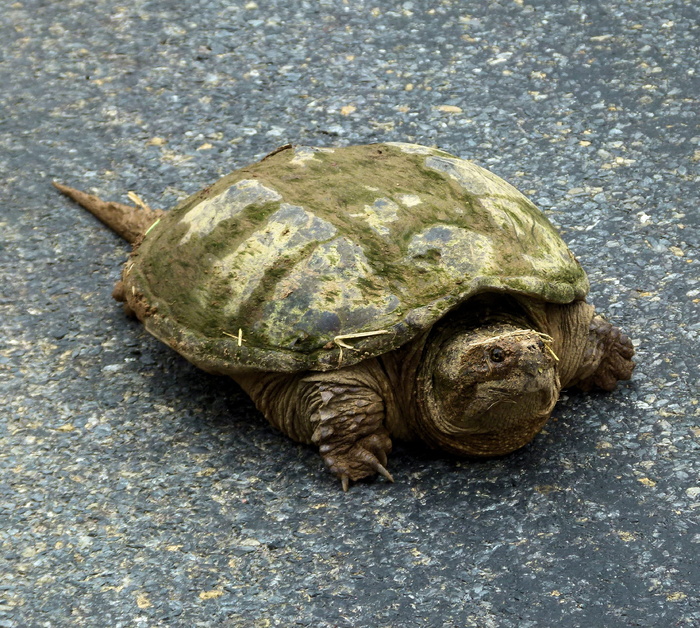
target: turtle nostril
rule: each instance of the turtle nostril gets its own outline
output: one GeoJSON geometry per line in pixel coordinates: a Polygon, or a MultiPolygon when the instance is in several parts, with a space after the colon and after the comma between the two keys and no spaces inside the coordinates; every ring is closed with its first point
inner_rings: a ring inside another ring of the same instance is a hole
{"type": "Polygon", "coordinates": [[[543,368],[541,364],[536,361],[528,361],[522,366],[525,373],[531,376],[536,376],[542,373],[543,368]]]}

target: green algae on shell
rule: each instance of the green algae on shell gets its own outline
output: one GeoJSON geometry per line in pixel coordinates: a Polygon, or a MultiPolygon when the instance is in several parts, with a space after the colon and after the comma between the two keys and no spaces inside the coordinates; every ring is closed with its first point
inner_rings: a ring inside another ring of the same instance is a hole
{"type": "Polygon", "coordinates": [[[205,370],[230,374],[248,370],[274,371],[325,370],[345,366],[403,345],[473,294],[492,290],[524,295],[563,304],[584,297],[589,289],[586,275],[548,220],[527,198],[492,172],[436,149],[411,144],[390,143],[340,148],[283,147],[257,163],[234,172],[182,202],[155,225],[134,252],[124,274],[127,297],[150,332],[205,370]],[[354,350],[343,350],[336,338],[351,337],[354,350]]]}

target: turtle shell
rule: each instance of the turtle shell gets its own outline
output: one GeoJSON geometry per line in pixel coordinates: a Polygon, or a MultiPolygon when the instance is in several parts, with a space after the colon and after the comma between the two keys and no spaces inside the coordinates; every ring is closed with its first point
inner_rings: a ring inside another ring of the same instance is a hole
{"type": "Polygon", "coordinates": [[[124,269],[127,300],[151,333],[206,371],[231,374],[254,371],[330,370],[390,351],[406,343],[474,294],[489,291],[512,293],[562,304],[586,297],[587,276],[551,224],[529,200],[509,184],[483,168],[439,150],[413,144],[389,143],[336,148],[283,146],[255,164],[236,171],[184,201],[149,229],[124,269]]]}

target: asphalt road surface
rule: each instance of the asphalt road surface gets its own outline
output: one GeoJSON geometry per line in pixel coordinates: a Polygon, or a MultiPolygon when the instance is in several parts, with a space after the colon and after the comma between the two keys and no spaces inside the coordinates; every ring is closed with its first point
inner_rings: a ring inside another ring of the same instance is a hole
{"type": "Polygon", "coordinates": [[[531,1],[193,0],[64,0],[5,0],[0,18],[0,628],[35,626],[467,626],[480,628],[562,626],[699,626],[700,622],[700,414],[698,387],[700,354],[700,194],[700,12],[696,0],[531,1]],[[398,443],[388,465],[397,482],[359,482],[345,495],[311,448],[293,443],[270,428],[241,391],[227,379],[201,373],[125,316],[109,296],[129,247],[51,187],[53,179],[126,203],[129,189],[162,209],[286,142],[330,146],[402,140],[437,146],[495,171],[534,199],[552,221],[590,274],[592,302],[635,340],[638,364],[633,380],[610,394],[564,394],[547,429],[527,447],[507,457],[474,464],[398,443]]]}

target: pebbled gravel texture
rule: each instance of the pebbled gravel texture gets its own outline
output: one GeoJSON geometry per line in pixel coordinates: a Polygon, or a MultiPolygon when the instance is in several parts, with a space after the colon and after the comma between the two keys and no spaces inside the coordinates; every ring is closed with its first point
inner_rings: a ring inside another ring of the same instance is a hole
{"type": "Polygon", "coordinates": [[[700,11],[696,0],[516,1],[280,0],[250,2],[143,0],[6,0],[0,13],[0,545],[0,628],[34,626],[416,626],[532,627],[539,626],[700,626],[700,476],[699,335],[700,11]],[[128,246],[50,187],[53,178],[124,203],[129,189],[162,208],[287,142],[331,146],[376,141],[407,141],[439,146],[491,169],[531,196],[556,225],[590,274],[593,301],[639,345],[634,380],[611,394],[565,394],[545,432],[526,448],[502,459],[469,463],[397,443],[389,467],[397,482],[360,482],[345,495],[311,448],[294,444],[270,428],[234,384],[198,371],[125,317],[109,296],[128,246]]]}

